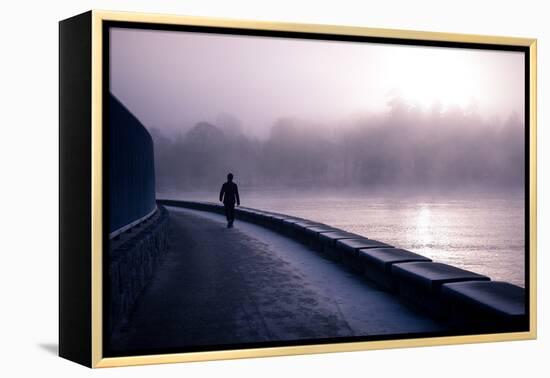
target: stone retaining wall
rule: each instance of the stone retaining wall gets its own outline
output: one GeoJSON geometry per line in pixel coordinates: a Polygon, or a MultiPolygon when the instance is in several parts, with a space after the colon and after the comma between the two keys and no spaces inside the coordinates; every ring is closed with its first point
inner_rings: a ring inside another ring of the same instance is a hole
{"type": "Polygon", "coordinates": [[[111,335],[124,325],[137,299],[150,280],[157,266],[167,250],[168,242],[168,211],[160,204],[156,213],[145,221],[128,230],[110,241],[108,276],[108,286],[109,300],[103,302],[109,304],[109,320],[107,326],[111,335]]]}

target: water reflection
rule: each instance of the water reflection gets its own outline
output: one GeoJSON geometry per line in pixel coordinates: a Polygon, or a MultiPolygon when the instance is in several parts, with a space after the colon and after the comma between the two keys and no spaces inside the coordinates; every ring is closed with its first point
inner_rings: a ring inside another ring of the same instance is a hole
{"type": "Polygon", "coordinates": [[[415,229],[416,240],[420,248],[425,248],[433,243],[433,232],[431,228],[431,223],[432,219],[430,210],[427,206],[423,205],[419,209],[417,217],[414,220],[412,225],[415,229]]]}

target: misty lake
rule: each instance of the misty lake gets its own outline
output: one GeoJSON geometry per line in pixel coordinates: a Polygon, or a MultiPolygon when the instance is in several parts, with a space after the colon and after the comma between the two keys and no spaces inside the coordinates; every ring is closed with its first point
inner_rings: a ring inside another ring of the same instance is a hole
{"type": "MultiPolygon", "coordinates": [[[[266,210],[297,216],[320,222],[418,253],[436,261],[449,264],[489,276],[493,280],[507,281],[525,287],[525,234],[524,193],[520,191],[484,194],[407,195],[382,193],[348,192],[317,192],[285,190],[265,190],[240,188],[241,205],[266,210]]],[[[217,201],[217,191],[207,192],[159,193],[158,198],[212,201],[217,201]]]]}

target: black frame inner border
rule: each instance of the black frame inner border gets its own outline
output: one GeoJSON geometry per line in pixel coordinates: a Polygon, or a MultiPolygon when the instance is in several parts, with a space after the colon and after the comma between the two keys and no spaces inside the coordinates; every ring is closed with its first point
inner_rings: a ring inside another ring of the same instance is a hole
{"type": "MultiPolygon", "coordinates": [[[[102,84],[103,164],[102,168],[103,184],[102,254],[103,260],[102,273],[103,289],[102,294],[103,324],[107,324],[109,311],[110,293],[108,274],[109,241],[108,230],[110,216],[108,203],[109,183],[109,142],[108,133],[104,131],[109,125],[109,102],[107,101],[110,90],[110,28],[139,29],[153,31],[173,31],[261,37],[350,42],[431,47],[442,47],[524,52],[525,90],[525,109],[524,113],[525,143],[525,190],[524,194],[525,212],[524,224],[525,246],[525,299],[526,313],[529,321],[527,331],[533,327],[530,321],[530,235],[530,104],[530,47],[524,46],[442,41],[366,36],[341,35],[318,33],[205,26],[163,24],[142,22],[102,21],[102,84]]],[[[478,333],[466,332],[438,332],[364,336],[298,340],[257,342],[253,343],[173,348],[127,350],[126,353],[110,351],[106,342],[109,336],[106,326],[102,328],[103,357],[119,357],[194,352],[198,352],[275,347],[325,344],[329,345],[335,343],[427,338],[469,335],[478,335],[478,333]]]]}

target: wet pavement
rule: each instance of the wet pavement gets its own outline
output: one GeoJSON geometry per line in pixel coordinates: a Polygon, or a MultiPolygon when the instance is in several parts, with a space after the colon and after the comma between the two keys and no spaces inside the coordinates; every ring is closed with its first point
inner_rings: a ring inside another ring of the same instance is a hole
{"type": "Polygon", "coordinates": [[[270,341],[290,341],[373,335],[420,333],[444,330],[441,325],[408,307],[395,296],[381,290],[359,276],[345,270],[341,265],[323,258],[316,252],[297,242],[258,225],[236,221],[234,228],[227,229],[222,215],[194,210],[168,207],[170,215],[169,251],[140,297],[127,325],[114,337],[111,347],[113,351],[153,351],[174,348],[223,346],[270,341]]]}

